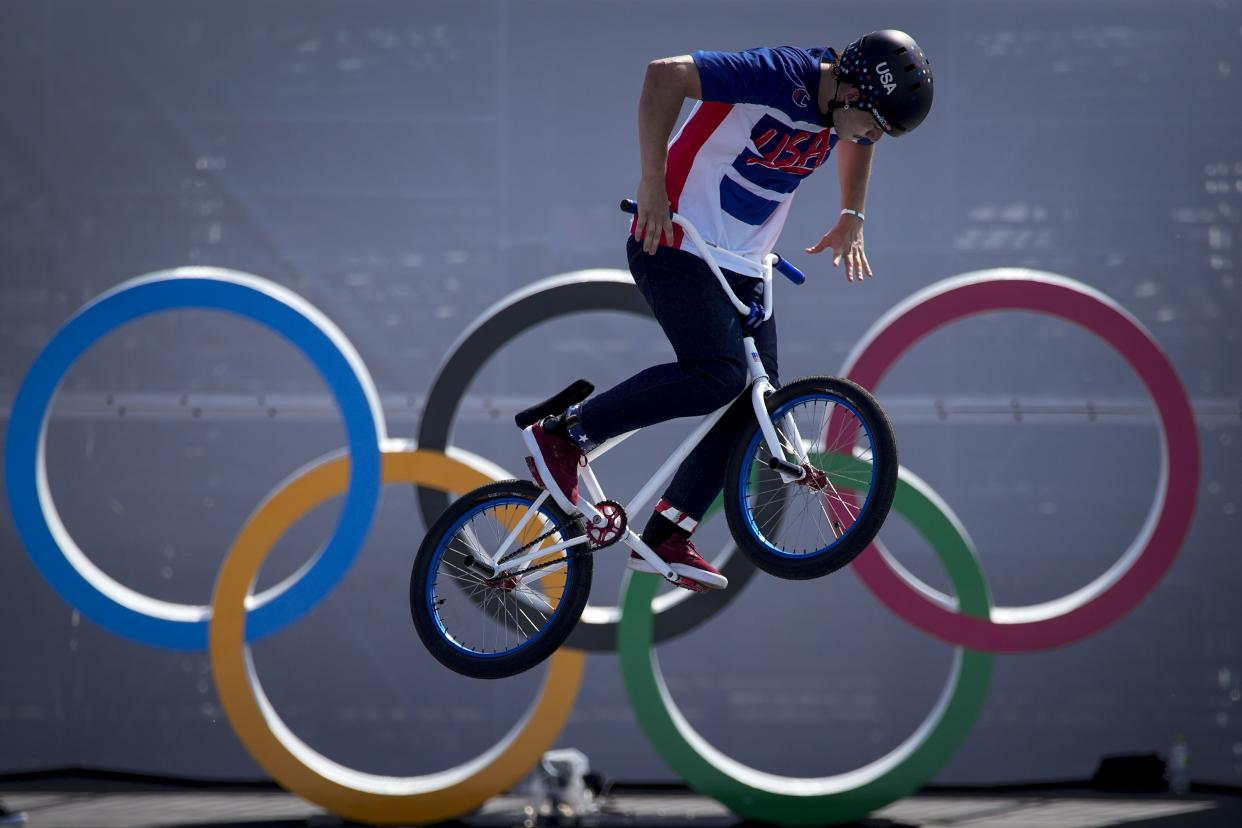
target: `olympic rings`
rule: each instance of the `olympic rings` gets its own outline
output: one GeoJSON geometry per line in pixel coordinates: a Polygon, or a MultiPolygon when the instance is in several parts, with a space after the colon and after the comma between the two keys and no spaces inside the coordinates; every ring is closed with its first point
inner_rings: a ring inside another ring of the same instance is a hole
{"type": "MultiPolygon", "coordinates": [[[[623,587],[621,620],[618,635],[623,680],[640,726],[661,757],[697,792],[712,797],[743,817],[781,825],[819,825],[854,821],[924,786],[951,758],[973,726],[986,695],[993,661],[991,653],[957,649],[953,674],[932,711],[910,737],[888,755],[856,770],[830,777],[811,779],[783,777],[754,770],[721,753],[695,731],[678,709],[665,684],[653,646],[650,599],[659,584],[658,576],[631,575],[623,587]]],[[[960,522],[924,481],[902,468],[893,507],[929,542],[948,573],[965,615],[987,619],[991,602],[972,544],[960,522]]]]}
{"type": "MultiPolygon", "coordinates": [[[[507,296],[483,312],[451,346],[432,383],[418,434],[418,444],[423,448],[444,450],[449,444],[452,423],[465,392],[484,363],[510,341],[532,327],[559,316],[586,311],[620,311],[650,318],[651,313],[629,274],[616,269],[596,269],[569,273],[544,279],[507,296]]],[[[693,629],[729,604],[756,572],[754,566],[731,545],[714,562],[729,581],[732,588],[695,594],[680,589],[656,599],[653,607],[656,614],[655,642],[661,642],[693,629]]],[[[601,607],[588,605],[566,645],[592,652],[612,652],[616,650],[616,627],[620,614],[619,607],[601,607]]],[[[441,493],[420,488],[418,498],[423,517],[428,525],[449,506],[447,498],[441,493]]]]}
{"type": "Polygon", "coordinates": [[[951,601],[905,573],[878,542],[853,564],[865,584],[900,618],[958,646],[949,683],[925,722],[894,751],[862,768],[822,779],[793,779],[755,771],[720,753],[690,728],[666,690],[652,646],[704,621],[736,596],[755,570],[742,556],[730,555],[723,567],[734,587],[726,593],[653,597],[660,580],[636,575],[625,582],[620,607],[588,607],[569,644],[553,655],[541,694],[507,738],[464,765],[432,775],[401,779],[357,772],[321,756],[292,734],[276,714],[255,675],[246,642],[280,629],[307,611],[340,580],[366,538],[382,482],[415,484],[428,523],[448,504],[443,491],[463,492],[507,474],[485,460],[447,446],[451,422],[467,387],[488,357],[520,332],[558,315],[589,309],[650,314],[628,276],[620,271],[582,271],[538,282],[492,306],[453,346],[432,386],[420,432],[422,447],[388,439],[373,383],[353,347],[326,317],[286,289],[248,274],[208,268],[179,268],[128,281],[79,310],[38,357],[18,390],[6,439],[5,476],[15,524],[36,566],[65,600],[111,631],[146,643],[181,649],[208,648],[221,702],[242,743],[261,766],[287,789],[351,819],[379,823],[440,821],[462,815],[517,782],[554,742],[579,691],[587,650],[619,649],[624,681],[640,724],[657,751],[690,785],[747,817],[790,825],[855,820],[917,789],[939,771],[971,729],[986,695],[994,653],[1058,647],[1091,634],[1122,616],[1147,595],[1168,569],[1186,533],[1197,494],[1199,458],[1191,408],[1177,375],[1148,332],[1116,303],[1082,284],[1050,274],[1018,269],[988,270],[939,283],[901,303],[877,323],[847,360],[843,374],[872,388],[906,350],[935,328],[972,314],[1007,309],[1047,313],[1083,326],[1108,342],[1137,372],[1156,402],[1161,432],[1161,471],[1152,511],[1134,543],[1114,566],[1086,588],[1044,605],[1016,608],[992,608],[969,538],[946,504],[910,472],[901,469],[895,506],[930,543],[947,570],[957,598],[951,601]],[[237,313],[281,332],[316,365],[343,410],[348,449],[315,462],[265,498],[242,529],[222,566],[211,608],[171,604],[130,591],[99,571],[66,532],[50,496],[44,455],[49,409],[59,383],[78,356],[109,331],[144,314],[179,308],[206,308],[237,313]],[[289,526],[318,503],[345,491],[345,508],[325,549],[296,576],[252,599],[246,596],[265,557],[289,526]]]}
{"type": "MultiPolygon", "coordinates": [[[[288,729],[265,696],[243,638],[246,597],[264,560],[284,532],[303,515],[346,488],[352,456],[339,453],[313,463],[267,498],[242,529],[223,564],[215,589],[209,638],[212,669],[221,703],[235,731],[253,758],[285,789],[351,820],[386,824],[439,822],[463,815],[516,784],[552,746],[573,708],[586,662],[584,653],[563,647],[554,654],[540,694],[521,722],[499,743],[464,765],[430,775],[408,778],[380,776],[349,769],[315,752],[288,729]]],[[[415,449],[412,443],[387,441],[382,454],[383,483],[407,483],[464,493],[497,479],[481,470],[432,450],[415,449]]]]}
{"type": "Polygon", "coordinates": [[[132,320],[159,311],[195,308],[229,311],[265,325],[284,336],[312,361],[340,404],[352,459],[350,487],[335,531],[318,557],[293,577],[256,597],[247,631],[252,640],[279,630],[304,614],[343,577],[369,530],[379,491],[379,442],[386,433],[375,387],[359,355],[333,322],[299,296],[276,284],[245,273],[214,268],[190,267],[157,272],[120,284],[79,310],[45,347],[25,377],[13,405],[6,441],[5,478],[15,524],[27,550],[46,580],[71,605],[114,633],[149,644],[187,650],[205,650],[208,608],[160,601],[123,586],[93,564],[64,527],[53,501],[47,479],[45,448],[50,403],[63,377],[80,355],[107,333],[132,320]]]}
{"type": "Polygon", "coordinates": [[[1052,274],[1025,269],[1003,268],[967,274],[932,285],[898,305],[877,322],[849,355],[841,374],[874,389],[892,364],[921,338],[943,325],[982,312],[1000,310],[1036,311],[1072,322],[1097,335],[1117,351],[1140,377],[1155,403],[1160,429],[1161,463],[1155,499],[1138,536],[1120,559],[1093,582],[1069,595],[1035,606],[993,608],[990,619],[958,615],[947,598],[918,581],[878,547],[857,557],[853,569],[882,603],[910,624],[950,643],[993,652],[1020,652],[1060,647],[1093,634],[1124,616],[1156,586],[1175,559],[1193,516],[1199,482],[1199,452],[1192,407],[1176,372],[1154,339],[1135,318],[1107,296],[1076,281],[1052,274]]]}

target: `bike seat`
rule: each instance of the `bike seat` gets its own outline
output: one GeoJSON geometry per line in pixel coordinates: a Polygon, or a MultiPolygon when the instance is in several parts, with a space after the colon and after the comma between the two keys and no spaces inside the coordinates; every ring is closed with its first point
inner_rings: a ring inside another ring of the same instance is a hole
{"type": "Polygon", "coordinates": [[[594,392],[594,385],[585,379],[578,379],[551,397],[524,410],[515,415],[515,422],[519,429],[526,429],[548,416],[561,413],[570,406],[582,402],[594,392]]]}

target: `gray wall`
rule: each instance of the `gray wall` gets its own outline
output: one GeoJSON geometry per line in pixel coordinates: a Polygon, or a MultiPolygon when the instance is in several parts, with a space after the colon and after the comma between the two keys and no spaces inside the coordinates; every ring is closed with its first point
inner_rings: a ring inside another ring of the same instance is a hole
{"type": "MultiPolygon", "coordinates": [[[[504,2],[31,2],[0,3],[0,419],[38,351],[81,304],[130,276],[189,263],[239,268],[292,287],[332,318],[359,349],[380,390],[393,435],[414,436],[425,392],[448,345],[488,305],[538,278],[584,267],[625,267],[617,200],[637,186],[635,107],[645,61],[663,55],[781,43],[843,46],[859,32],[896,25],[916,35],[936,67],[937,108],[918,134],[878,146],[865,236],[875,280],[849,285],[827,260],[800,253],[831,225],[838,207],[834,173],[826,170],[803,186],[780,247],[811,274],[804,288],[779,287],[782,376],[836,371],[859,336],[889,307],[935,280],[990,266],[1031,266],[1079,279],[1124,304],[1166,349],[1194,402],[1203,460],[1198,511],[1178,561],[1150,597],[1114,627],[1058,651],[999,657],[984,714],[939,783],[1085,777],[1102,754],[1166,749],[1176,732],[1188,735],[1195,778],[1242,785],[1242,570],[1236,558],[1242,495],[1239,252],[1242,241],[1242,2],[1212,2],[504,2]]],[[[342,444],[343,432],[320,379],[288,344],[262,328],[221,314],[177,312],[141,320],[105,338],[65,378],[49,430],[49,480],[66,525],[99,565],[127,585],[167,600],[204,603],[229,541],[259,500],[293,470],[342,444]],[[194,418],[178,402],[189,393],[202,411],[194,418]]],[[[995,601],[1009,605],[1043,602],[1088,583],[1130,544],[1150,506],[1157,468],[1156,422],[1139,380],[1107,346],[1066,323],[1029,314],[990,314],[933,334],[877,390],[895,418],[904,464],[933,484],[977,542],[995,601]],[[1117,412],[1088,418],[1088,399],[1117,412]],[[1049,412],[1014,419],[1011,404],[1049,412]]],[[[859,766],[901,742],[938,697],[953,650],[892,618],[848,572],[810,585],[757,577],[726,613],[660,650],[670,686],[695,725],[722,749],[763,770],[809,776],[859,766]]],[[[344,583],[304,620],[255,649],[270,698],[299,735],[337,760],[364,770],[409,774],[445,768],[489,747],[523,711],[542,673],[494,684],[451,676],[421,650],[408,621],[404,577],[423,528],[409,487],[389,487],[370,542],[344,583]]],[[[23,552],[6,507],[0,510],[0,772],[71,764],[232,779],[260,775],[219,710],[205,656],[153,649],[104,632],[58,599],[23,552]]],[[[453,441],[516,471],[522,455],[507,401],[533,399],[582,374],[604,386],[671,354],[652,322],[596,312],[537,329],[498,353],[471,387],[453,441]]],[[[663,779],[671,774],[636,730],[612,655],[595,655],[562,744],[583,748],[601,771],[621,779],[663,779]]],[[[329,532],[338,506],[325,506],[286,537],[261,583],[289,574],[329,532]]],[[[602,471],[619,492],[633,491],[654,454],[681,436],[674,424],[602,471]]],[[[947,587],[929,550],[897,519],[882,534],[903,563],[934,586],[947,587]]],[[[612,603],[622,572],[620,552],[596,564],[595,599],[612,603]]],[[[704,547],[720,548],[724,529],[710,524],[704,547]]]]}

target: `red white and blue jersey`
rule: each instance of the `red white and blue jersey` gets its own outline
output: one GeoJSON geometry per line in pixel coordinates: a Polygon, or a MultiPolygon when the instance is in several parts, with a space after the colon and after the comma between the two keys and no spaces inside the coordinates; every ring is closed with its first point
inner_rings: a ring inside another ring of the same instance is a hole
{"type": "MultiPolygon", "coordinates": [[[[822,122],[818,110],[821,63],[837,59],[832,49],[804,49],[789,46],[733,52],[699,51],[692,55],[701,79],[702,97],[669,145],[665,186],[673,209],[690,220],[707,242],[754,262],[751,272],[758,276],[761,259],[772,251],[788,214],[797,185],[826,161],[839,136],[822,122]]],[[[673,246],[698,255],[697,249],[677,226],[673,246]]],[[[729,269],[746,271],[730,257],[729,269]]]]}

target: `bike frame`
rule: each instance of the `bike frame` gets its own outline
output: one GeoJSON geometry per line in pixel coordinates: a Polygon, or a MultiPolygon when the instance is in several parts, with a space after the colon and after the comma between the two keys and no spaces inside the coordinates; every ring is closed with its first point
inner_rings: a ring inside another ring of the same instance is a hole
{"type": "MultiPolygon", "coordinates": [[[[772,457],[781,458],[785,455],[776,431],[768,415],[765,400],[773,391],[752,336],[743,335],[749,378],[747,389],[728,403],[702,418],[687,437],[624,508],[626,515],[639,513],[666,485],[680,465],[732,405],[743,396],[749,395],[753,411],[772,457]]],[[[514,546],[532,518],[551,494],[546,488],[510,532],[494,555],[487,555],[480,546],[475,551],[480,563],[491,568],[493,577],[517,574],[526,566],[557,551],[588,543],[585,536],[542,547],[498,564],[514,546]]],[[[715,259],[741,258],[705,241],[688,220],[674,213],[671,218],[694,244],[743,319],[750,317],[755,310],[737,298],[715,259]]],[[[610,440],[587,455],[588,463],[581,474],[581,480],[591,500],[580,498],[576,509],[596,526],[604,526],[607,519],[592,505],[607,499],[604,490],[590,463],[639,432],[635,430],[610,440]]],[[[787,414],[784,424],[789,445],[798,462],[780,464],[774,469],[787,484],[802,479],[806,473],[801,464],[809,463],[807,448],[791,416],[787,414]]],[[[629,547],[651,565],[667,580],[676,583],[680,578],[641,538],[639,534],[627,526],[625,533],[616,541],[629,547]]],[[[768,254],[762,265],[763,295],[763,321],[770,319],[773,309],[772,270],[782,260],[774,254],[768,254]]],[[[534,583],[552,569],[540,569],[522,579],[524,584],[534,583]]]]}

